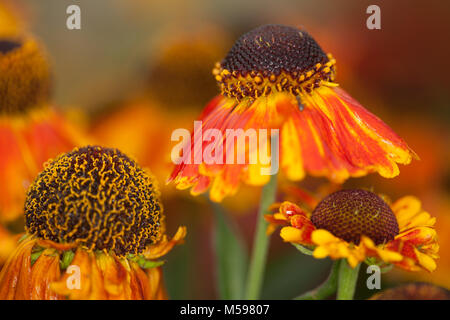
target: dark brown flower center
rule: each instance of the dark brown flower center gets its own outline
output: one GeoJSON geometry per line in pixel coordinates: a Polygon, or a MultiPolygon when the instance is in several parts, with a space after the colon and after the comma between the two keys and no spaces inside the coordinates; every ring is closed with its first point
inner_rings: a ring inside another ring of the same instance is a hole
{"type": "Polygon", "coordinates": [[[320,85],[322,81],[332,81],[334,77],[334,66],[335,60],[324,52],[317,43],[306,31],[283,25],[264,25],[249,32],[240,37],[223,60],[213,71],[224,95],[241,99],[245,97],[257,98],[260,96],[269,94],[274,91],[286,91],[297,95],[304,91],[309,92],[320,85]]]}
{"type": "Polygon", "coordinates": [[[328,59],[325,53],[311,36],[306,32],[293,27],[278,25],[265,25],[250,31],[239,38],[221,63],[222,67],[227,69],[232,72],[237,70],[242,76],[253,71],[269,74],[280,75],[282,71],[289,73],[296,72],[300,74],[307,72],[311,69],[318,63],[326,63],[328,59]]]}
{"type": "Polygon", "coordinates": [[[159,197],[159,191],[152,176],[142,169],[132,160],[118,150],[94,146],[87,146],[62,155],[47,165],[29,189],[25,205],[26,228],[30,234],[60,243],[75,243],[90,250],[110,250],[120,256],[141,253],[147,245],[157,242],[164,231],[164,217],[159,197]]]}
{"type": "Polygon", "coordinates": [[[396,217],[387,203],[385,203],[377,194],[364,190],[358,189],[356,190],[344,190],[336,192],[328,196],[317,205],[312,214],[311,220],[317,228],[325,229],[329,231],[334,235],[348,242],[359,244],[362,234],[368,237],[378,245],[393,240],[395,236],[399,233],[399,229],[396,217]]]}
{"type": "Polygon", "coordinates": [[[419,283],[412,283],[403,285],[389,289],[377,294],[370,298],[372,300],[450,300],[450,290],[446,289],[446,288],[427,283],[419,283]]]}
{"type": "Polygon", "coordinates": [[[43,106],[48,100],[50,93],[51,80],[50,69],[45,54],[36,41],[32,39],[26,39],[20,42],[16,39],[6,38],[0,38],[0,114],[6,114],[11,115],[24,113],[35,107],[43,106]]]}
{"type": "Polygon", "coordinates": [[[0,40],[0,53],[5,54],[20,47],[21,45],[22,44],[16,41],[6,40],[0,40]]]}

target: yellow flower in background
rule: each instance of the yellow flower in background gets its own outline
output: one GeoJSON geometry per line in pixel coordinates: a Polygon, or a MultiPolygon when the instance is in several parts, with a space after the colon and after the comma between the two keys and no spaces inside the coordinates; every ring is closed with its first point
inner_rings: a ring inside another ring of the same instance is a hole
{"type": "Polygon", "coordinates": [[[427,283],[422,283],[411,283],[388,289],[376,294],[369,299],[371,300],[450,300],[450,291],[442,287],[437,286],[427,283]]]}
{"type": "Polygon", "coordinates": [[[9,187],[2,187],[0,197],[0,220],[7,221],[15,219],[23,213],[23,204],[26,190],[30,183],[41,169],[44,162],[62,152],[70,150],[75,146],[85,141],[81,134],[70,125],[49,103],[51,77],[48,62],[42,49],[35,40],[27,36],[19,37],[0,37],[0,155],[0,185],[9,187]]]}
{"type": "Polygon", "coordinates": [[[230,43],[228,33],[219,26],[214,24],[198,24],[188,30],[183,30],[178,27],[166,30],[160,35],[160,44],[153,50],[149,68],[146,87],[148,95],[158,102],[168,113],[176,108],[177,110],[190,108],[197,113],[200,109],[217,91],[217,84],[210,76],[212,68],[218,59],[220,59],[230,43]]]}
{"type": "Polygon", "coordinates": [[[334,259],[346,259],[351,267],[355,267],[368,258],[373,258],[387,264],[392,264],[409,271],[426,270],[430,272],[435,270],[439,247],[437,243],[437,235],[434,227],[436,219],[421,208],[421,203],[416,197],[406,196],[389,205],[379,196],[369,191],[359,189],[338,191],[329,195],[320,202],[311,213],[290,202],[284,202],[279,207],[279,212],[272,215],[267,215],[265,219],[271,223],[267,232],[272,233],[278,225],[283,226],[280,233],[284,241],[313,248],[313,256],[319,259],[327,257],[334,259]]]}
{"type": "Polygon", "coordinates": [[[186,228],[181,226],[173,238],[169,240],[165,232],[165,217],[156,180],[150,173],[143,170],[132,160],[116,149],[89,146],[75,149],[48,163],[29,189],[25,204],[26,233],[0,273],[0,299],[167,299],[164,287],[161,266],[164,262],[158,260],[185,238],[186,228]],[[70,271],[75,268],[79,277],[73,286],[69,285],[72,280],[70,271]]]}
{"type": "MultiPolygon", "coordinates": [[[[221,201],[224,197],[235,194],[241,181],[251,185],[265,185],[270,177],[261,173],[261,160],[256,164],[234,164],[197,162],[194,157],[199,152],[193,147],[198,144],[203,150],[222,144],[224,160],[231,151],[248,159],[256,151],[248,147],[237,150],[228,142],[226,131],[234,128],[238,139],[246,134],[245,130],[278,129],[280,142],[279,149],[280,167],[288,179],[296,181],[303,179],[307,173],[316,176],[324,176],[336,183],[341,183],[350,177],[359,177],[376,171],[383,177],[392,178],[399,174],[397,163],[409,164],[415,155],[403,140],[399,137],[381,120],[369,112],[339,87],[335,80],[335,60],[330,54],[326,54],[309,34],[303,30],[281,25],[265,25],[249,32],[240,37],[222,61],[216,65],[213,72],[222,92],[208,104],[199,118],[203,133],[209,129],[221,131],[223,140],[207,143],[199,140],[191,144],[190,155],[184,155],[180,164],[176,165],[169,180],[174,182],[179,189],[190,188],[193,195],[205,192],[211,187],[210,198],[214,201],[221,201]]],[[[194,139],[204,139],[198,130],[193,133],[194,139]]]]}

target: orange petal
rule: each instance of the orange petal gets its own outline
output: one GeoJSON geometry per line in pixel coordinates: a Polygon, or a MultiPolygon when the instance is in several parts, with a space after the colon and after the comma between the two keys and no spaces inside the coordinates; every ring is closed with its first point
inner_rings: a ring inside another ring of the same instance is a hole
{"type": "Polygon", "coordinates": [[[186,235],[187,231],[186,227],[180,226],[175,234],[172,239],[168,240],[166,235],[164,235],[162,240],[158,243],[150,246],[144,253],[144,256],[148,259],[157,259],[163,256],[169,252],[175,245],[183,243],[186,235]]]}
{"type": "Polygon", "coordinates": [[[29,284],[31,273],[31,260],[30,258],[32,249],[35,244],[35,240],[31,239],[25,239],[20,244],[3,267],[0,273],[0,300],[23,299],[31,299],[31,288],[29,284]]]}
{"type": "Polygon", "coordinates": [[[60,276],[59,255],[55,254],[55,250],[51,249],[46,249],[39,257],[35,262],[32,267],[32,271],[30,283],[31,290],[32,292],[31,299],[36,300],[58,300],[63,298],[54,292],[51,288],[51,283],[58,280],[60,276]]]}

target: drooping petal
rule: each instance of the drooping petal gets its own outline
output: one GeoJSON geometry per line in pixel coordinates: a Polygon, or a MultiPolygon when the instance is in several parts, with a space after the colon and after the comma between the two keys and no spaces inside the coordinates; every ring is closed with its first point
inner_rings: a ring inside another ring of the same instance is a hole
{"type": "Polygon", "coordinates": [[[31,261],[30,257],[35,241],[31,240],[23,240],[10,257],[0,272],[0,300],[10,300],[18,298],[24,298],[28,299],[31,297],[31,293],[29,283],[31,271],[31,261]]]}
{"type": "Polygon", "coordinates": [[[74,257],[68,269],[58,281],[52,283],[51,287],[55,292],[72,300],[78,300],[97,299],[102,300],[107,298],[107,294],[105,290],[103,278],[100,270],[95,260],[94,254],[91,251],[90,253],[82,249],[77,249],[74,257]],[[74,266],[71,269],[70,266],[74,266]]]}
{"type": "Polygon", "coordinates": [[[313,257],[320,259],[329,256],[334,259],[346,258],[350,266],[354,268],[361,262],[365,260],[365,251],[361,246],[357,246],[351,245],[347,242],[334,236],[326,230],[322,229],[314,230],[311,237],[313,244],[317,245],[313,253],[313,257]]]}
{"type": "Polygon", "coordinates": [[[59,255],[55,253],[55,250],[51,249],[46,249],[33,264],[30,281],[31,295],[30,300],[58,300],[63,298],[54,292],[51,288],[51,284],[59,279],[60,275],[60,266],[59,255]]]}
{"type": "Polygon", "coordinates": [[[398,252],[405,258],[398,263],[404,268],[408,270],[414,271],[422,268],[430,272],[434,271],[436,268],[436,264],[434,260],[438,258],[438,253],[439,247],[437,243],[437,237],[436,232],[433,228],[427,227],[417,227],[399,234],[395,239],[387,244],[386,248],[392,251],[398,252]]]}
{"type": "Polygon", "coordinates": [[[399,226],[400,232],[416,227],[421,226],[434,226],[436,219],[430,216],[430,214],[422,210],[420,200],[414,197],[410,196],[406,196],[401,198],[392,204],[392,208],[397,218],[399,226]]]}
{"type": "Polygon", "coordinates": [[[108,300],[131,299],[130,284],[131,280],[130,273],[131,269],[128,265],[124,265],[120,260],[115,257],[102,253],[98,253],[96,257],[97,264],[103,276],[103,281],[108,300]]]}
{"type": "Polygon", "coordinates": [[[172,239],[168,239],[166,234],[157,244],[152,245],[144,252],[144,256],[148,259],[157,259],[163,256],[169,252],[175,245],[183,243],[186,235],[187,231],[186,227],[182,226],[178,228],[178,229],[172,239]]]}
{"type": "Polygon", "coordinates": [[[400,172],[396,163],[408,164],[415,155],[401,138],[396,135],[385,123],[365,109],[342,89],[338,87],[321,86],[311,93],[302,96],[305,103],[305,110],[296,117],[300,127],[305,128],[308,138],[302,141],[307,147],[303,149],[306,154],[312,153],[316,157],[306,157],[306,159],[315,159],[311,162],[305,162],[305,167],[313,173],[319,175],[324,175],[336,182],[341,182],[351,176],[356,177],[373,172],[377,172],[384,177],[394,178],[400,172]]]}
{"type": "Polygon", "coordinates": [[[153,268],[147,269],[146,273],[148,281],[149,295],[154,300],[163,300],[168,299],[168,296],[165,288],[162,270],[160,267],[156,267],[158,268],[153,268]]]}
{"type": "Polygon", "coordinates": [[[6,229],[1,225],[0,226],[0,268],[1,270],[1,266],[5,263],[9,256],[15,249],[17,246],[18,239],[20,238],[20,235],[14,235],[12,234],[6,229]]]}
{"type": "Polygon", "coordinates": [[[235,133],[236,141],[245,141],[255,131],[258,139],[265,135],[273,136],[271,129],[279,130],[279,155],[280,167],[288,179],[296,181],[303,179],[305,175],[324,176],[336,183],[341,183],[350,177],[359,177],[370,173],[377,172],[384,177],[394,178],[399,172],[398,163],[407,164],[417,155],[385,123],[365,109],[343,90],[335,86],[322,85],[308,93],[300,93],[297,97],[288,92],[277,92],[253,100],[245,99],[239,102],[232,98],[219,96],[212,100],[199,119],[201,123],[191,135],[190,152],[182,162],[176,166],[168,182],[174,181],[178,188],[192,188],[194,195],[204,192],[211,186],[210,198],[214,201],[220,201],[225,197],[235,193],[241,181],[251,185],[262,185],[268,182],[269,175],[261,174],[262,163],[261,153],[268,151],[268,157],[272,156],[270,141],[253,146],[249,142],[244,145],[232,144],[227,134],[231,129],[235,133]],[[219,164],[216,160],[205,164],[204,153],[205,149],[210,150],[215,149],[224,151],[219,164]],[[220,134],[220,138],[205,142],[202,135],[208,130],[217,130],[220,134]],[[235,159],[246,159],[245,163],[227,161],[233,154],[235,159]],[[250,162],[255,156],[259,160],[256,164],[250,162]]]}
{"type": "Polygon", "coordinates": [[[297,129],[293,120],[289,119],[283,126],[281,130],[281,153],[282,151],[281,158],[282,160],[281,165],[281,169],[285,172],[288,179],[291,180],[296,181],[300,180],[304,178],[305,174],[304,166],[302,156],[303,153],[300,141],[300,137],[301,133],[297,129]]]}

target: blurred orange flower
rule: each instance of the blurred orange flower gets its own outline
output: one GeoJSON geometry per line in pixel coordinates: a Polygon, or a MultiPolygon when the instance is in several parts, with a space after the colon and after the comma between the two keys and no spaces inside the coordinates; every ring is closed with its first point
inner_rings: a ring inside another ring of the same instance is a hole
{"type": "Polygon", "coordinates": [[[7,259],[17,246],[17,242],[18,240],[17,236],[14,236],[6,229],[0,224],[0,269],[7,259]]]}
{"type": "Polygon", "coordinates": [[[217,92],[217,85],[211,77],[211,69],[224,53],[229,45],[229,34],[218,25],[205,23],[201,24],[196,23],[187,30],[182,30],[178,25],[161,32],[160,43],[152,52],[151,60],[148,72],[146,91],[152,100],[156,100],[168,112],[175,110],[188,109],[199,112],[201,107],[217,92]]]}
{"type": "Polygon", "coordinates": [[[26,189],[31,181],[40,170],[44,162],[60,153],[71,149],[76,145],[85,141],[81,134],[76,130],[57,112],[49,105],[48,100],[50,89],[50,71],[45,55],[36,41],[28,36],[19,38],[0,38],[0,152],[2,156],[0,160],[0,185],[9,187],[2,189],[0,196],[0,220],[12,220],[20,216],[22,212],[26,189]]]}
{"type": "MultiPolygon", "coordinates": [[[[124,102],[119,103],[116,108],[111,110],[106,110],[92,121],[91,135],[99,144],[112,147],[116,147],[133,156],[144,166],[150,168],[155,174],[159,181],[165,181],[169,175],[172,167],[171,154],[171,135],[174,130],[180,128],[191,128],[193,119],[198,113],[198,106],[203,104],[217,88],[214,81],[208,78],[211,68],[224,51],[227,34],[217,26],[208,25],[189,31],[177,29],[176,33],[164,32],[161,36],[161,43],[152,53],[152,62],[148,69],[147,81],[145,88],[124,102]]],[[[171,187],[162,186],[165,196],[171,187]]]]}

